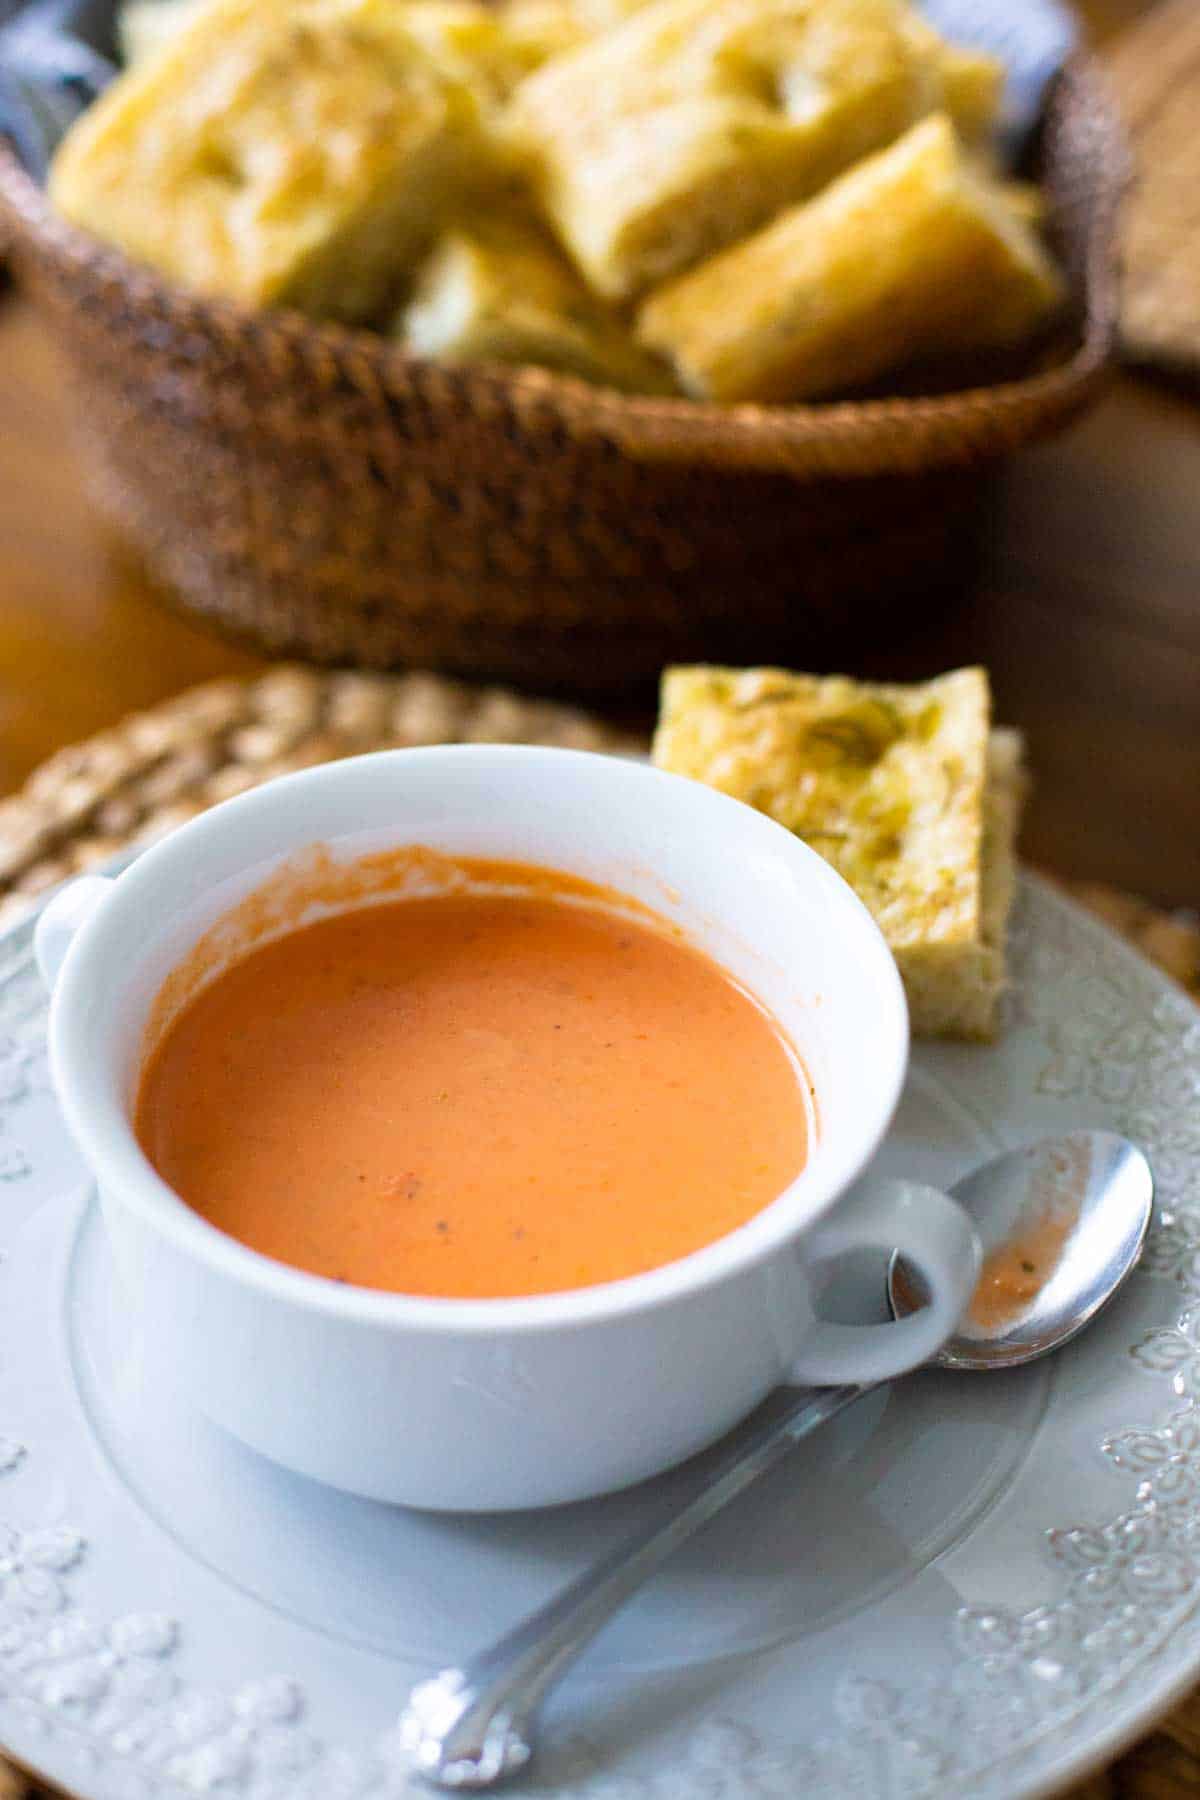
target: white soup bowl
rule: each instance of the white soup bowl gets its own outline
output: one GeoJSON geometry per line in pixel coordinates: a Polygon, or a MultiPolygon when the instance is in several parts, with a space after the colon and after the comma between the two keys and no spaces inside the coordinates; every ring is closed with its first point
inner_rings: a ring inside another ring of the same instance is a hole
{"type": "Polygon", "coordinates": [[[53,1074],[70,1129],[93,1172],[119,1275],[139,1313],[146,1349],[211,1418],[269,1457],[319,1480],[378,1499],[437,1509],[506,1509],[570,1501],[644,1479],[719,1437],[780,1382],[857,1383],[898,1373],[928,1358],[951,1331],[975,1284],[979,1247],[964,1213],[946,1196],[912,1182],[857,1182],[887,1129],[906,1075],[907,1008],[893,960],[866,908],[823,860],[780,826],[719,792],[631,761],[552,749],[473,746],[400,750],[319,767],[275,781],[200,816],[144,855],[114,882],[84,877],[53,899],[38,925],[38,959],[54,991],[49,1033],[53,1074]],[[131,1121],[148,1016],[163,982],[212,924],[289,860],[317,843],[340,861],[388,846],[425,845],[447,854],[540,864],[613,887],[668,919],[762,1001],[793,1043],[815,1089],[814,1139],[806,1166],[786,1190],[741,1228],[678,1261],[624,1280],[550,1295],[474,1300],[413,1297],[344,1286],[258,1255],[202,1220],[161,1179],[140,1148],[131,1121]],[[854,1249],[898,1247],[922,1272],[931,1304],[901,1323],[856,1326],[822,1321],[814,1315],[812,1265],[854,1249]]]}

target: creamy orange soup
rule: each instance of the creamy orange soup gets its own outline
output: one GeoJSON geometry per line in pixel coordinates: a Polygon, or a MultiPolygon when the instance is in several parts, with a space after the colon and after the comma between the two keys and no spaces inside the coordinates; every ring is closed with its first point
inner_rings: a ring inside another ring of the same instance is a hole
{"type": "Polygon", "coordinates": [[[307,925],[256,947],[207,982],[166,1027],[145,1066],[135,1109],[138,1137],[155,1167],[188,1204],[222,1230],[269,1257],[341,1282],[417,1295],[477,1297],[528,1295],[606,1282],[660,1266],[714,1241],[760,1212],[804,1165],[809,1111],[804,1074],[778,1027],[753,997],[670,927],[553,893],[542,875],[531,893],[461,892],[378,903],[307,925]]]}

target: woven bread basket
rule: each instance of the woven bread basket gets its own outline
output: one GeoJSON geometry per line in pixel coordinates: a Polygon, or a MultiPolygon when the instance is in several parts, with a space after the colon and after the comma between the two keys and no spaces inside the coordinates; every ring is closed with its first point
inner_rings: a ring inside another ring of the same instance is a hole
{"type": "Polygon", "coordinates": [[[184,609],[281,653],[381,669],[408,664],[578,689],[609,690],[654,677],[667,659],[826,661],[906,620],[961,583],[989,467],[1003,454],[1060,426],[1092,396],[1113,347],[1116,317],[1114,219],[1125,168],[1120,130],[1100,81],[1082,60],[1058,81],[1041,133],[1039,172],[1077,304],[1078,328],[1055,356],[1019,378],[941,396],[788,407],[714,407],[684,400],[625,397],[540,371],[432,364],[408,357],[382,339],[281,313],[256,313],[180,291],[61,221],[10,153],[0,145],[0,225],[16,267],[58,337],[73,375],[88,460],[101,501],[184,609]]]}

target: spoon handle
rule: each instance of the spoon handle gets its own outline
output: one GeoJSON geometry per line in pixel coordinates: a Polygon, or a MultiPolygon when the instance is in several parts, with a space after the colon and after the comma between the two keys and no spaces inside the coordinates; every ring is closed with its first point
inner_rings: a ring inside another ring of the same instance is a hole
{"type": "Polygon", "coordinates": [[[685,1507],[631,1537],[500,1639],[459,1668],[448,1669],[413,1688],[400,1721],[400,1736],[417,1772],[442,1788],[486,1788],[526,1764],[533,1753],[533,1719],[544,1696],[604,1625],[673,1552],[790,1451],[794,1444],[870,1391],[866,1385],[784,1392],[763,1419],[761,1412],[735,1431],[725,1453],[685,1507]]]}

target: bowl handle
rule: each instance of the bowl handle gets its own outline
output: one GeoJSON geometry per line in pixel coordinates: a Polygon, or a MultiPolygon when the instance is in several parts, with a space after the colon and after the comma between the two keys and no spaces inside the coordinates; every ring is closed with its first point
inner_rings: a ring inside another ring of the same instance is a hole
{"type": "Polygon", "coordinates": [[[39,916],[34,933],[34,951],[39,970],[47,989],[53,990],[70,946],[79,930],[115,884],[111,877],[84,876],[67,884],[56,893],[39,916]]]}
{"type": "Polygon", "coordinates": [[[978,1236],[964,1209],[939,1190],[912,1181],[875,1179],[836,1206],[833,1214],[804,1237],[802,1251],[806,1264],[821,1263],[863,1249],[889,1252],[898,1249],[919,1274],[930,1297],[928,1305],[904,1319],[885,1324],[849,1325],[820,1320],[804,1337],[787,1379],[802,1384],[858,1384],[887,1379],[927,1361],[954,1331],[974,1292],[982,1259],[978,1236]]]}

